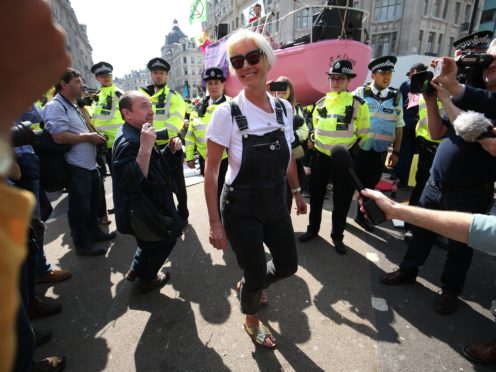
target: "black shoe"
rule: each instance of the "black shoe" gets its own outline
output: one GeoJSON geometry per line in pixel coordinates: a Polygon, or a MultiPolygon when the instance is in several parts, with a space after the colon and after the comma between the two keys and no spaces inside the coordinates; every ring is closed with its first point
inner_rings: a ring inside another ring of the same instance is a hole
{"type": "Polygon", "coordinates": [[[301,243],[305,243],[315,238],[317,235],[318,234],[314,233],[307,231],[298,237],[298,239],[301,243]]]}
{"type": "Polygon", "coordinates": [[[357,217],[353,220],[365,230],[369,232],[373,232],[375,231],[375,227],[369,220],[364,217],[357,217]]]}
{"type": "Polygon", "coordinates": [[[127,273],[125,275],[125,279],[132,282],[136,280],[140,275],[138,272],[134,271],[131,269],[129,269],[127,273]]]}
{"type": "Polygon", "coordinates": [[[416,276],[413,276],[404,272],[399,269],[397,269],[392,272],[384,274],[380,277],[380,281],[385,284],[390,285],[396,285],[410,283],[415,283],[416,281],[416,276]]]}
{"type": "Polygon", "coordinates": [[[333,241],[334,246],[337,253],[341,255],[345,255],[347,250],[346,251],[346,247],[343,242],[344,241],[338,240],[340,241],[333,241]]]}
{"type": "Polygon", "coordinates": [[[35,343],[35,347],[38,347],[49,342],[52,337],[52,331],[50,330],[38,330],[34,329],[35,343]]]}
{"type": "Polygon", "coordinates": [[[147,293],[154,290],[154,289],[161,288],[168,282],[170,278],[170,274],[167,272],[165,273],[158,273],[155,279],[154,279],[150,282],[146,283],[142,283],[140,286],[140,292],[143,294],[147,293]]]}
{"type": "Polygon", "coordinates": [[[107,241],[113,240],[116,236],[117,235],[116,231],[113,231],[109,233],[106,233],[99,229],[98,229],[91,234],[92,241],[96,242],[107,241]]]}
{"type": "Polygon", "coordinates": [[[76,255],[81,256],[98,256],[103,255],[106,253],[106,249],[95,245],[89,244],[85,244],[85,245],[79,248],[76,247],[76,255]]]}
{"type": "Polygon", "coordinates": [[[63,356],[59,357],[57,356],[53,356],[44,359],[40,361],[36,362],[33,363],[33,371],[38,372],[59,372],[64,370],[65,366],[65,357],[63,356]]]}
{"type": "Polygon", "coordinates": [[[56,314],[61,311],[62,305],[56,301],[49,299],[42,299],[39,297],[35,297],[34,301],[30,304],[27,312],[30,319],[41,318],[51,316],[56,314]]]}
{"type": "Polygon", "coordinates": [[[458,301],[458,297],[455,295],[446,292],[442,292],[437,298],[433,306],[434,310],[439,313],[445,315],[449,314],[455,311],[457,306],[458,301]]]}

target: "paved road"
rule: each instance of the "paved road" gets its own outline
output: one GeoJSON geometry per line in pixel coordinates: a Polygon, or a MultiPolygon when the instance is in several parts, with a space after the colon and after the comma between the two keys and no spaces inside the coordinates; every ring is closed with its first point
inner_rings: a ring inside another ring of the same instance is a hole
{"type": "MultiPolygon", "coordinates": [[[[345,242],[351,248],[346,256],[338,256],[330,243],[330,221],[329,204],[323,218],[321,237],[304,245],[298,243],[299,269],[295,276],[275,284],[268,291],[270,305],[261,312],[261,317],[269,323],[279,341],[279,348],[274,352],[256,348],[243,330],[238,298],[232,286],[241,277],[234,255],[230,249],[223,252],[213,249],[208,242],[208,224],[202,183],[188,187],[191,228],[178,243],[165,267],[171,273],[172,281],[159,292],[141,295],[134,284],[123,279],[136,247],[132,237],[120,235],[111,243],[106,256],[93,258],[75,256],[69,234],[66,216],[67,194],[52,194],[55,210],[46,235],[46,252],[51,262],[73,272],[73,278],[53,286],[38,286],[42,294],[60,299],[64,308],[59,315],[34,322],[35,327],[53,329],[55,339],[36,350],[36,357],[64,353],[68,360],[67,371],[333,371],[486,371],[490,368],[471,365],[459,352],[466,342],[493,337],[496,333],[494,322],[488,310],[490,302],[496,295],[494,280],[496,259],[475,253],[461,305],[456,313],[448,316],[439,315],[432,310],[432,304],[439,289],[441,270],[446,252],[435,247],[416,284],[397,287],[381,286],[377,277],[399,265],[405,250],[400,231],[387,222],[373,235],[363,231],[349,218],[345,242]]],[[[307,216],[293,215],[296,236],[306,229],[307,216]]]]}

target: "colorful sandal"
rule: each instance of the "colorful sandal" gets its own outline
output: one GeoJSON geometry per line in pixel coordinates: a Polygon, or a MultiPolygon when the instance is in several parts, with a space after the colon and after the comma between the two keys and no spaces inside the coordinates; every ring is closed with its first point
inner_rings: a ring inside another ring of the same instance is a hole
{"type": "Polygon", "coordinates": [[[277,342],[268,327],[264,325],[260,322],[258,326],[250,326],[243,324],[245,330],[248,334],[254,343],[262,347],[269,349],[273,349],[277,347],[277,342]],[[270,344],[266,342],[269,340],[270,344]]]}
{"type": "MultiPolygon", "coordinates": [[[[261,307],[264,307],[268,305],[268,296],[265,290],[261,293],[260,301],[259,303],[261,307]]],[[[243,285],[243,284],[241,280],[236,283],[235,289],[239,294],[243,285]]]]}

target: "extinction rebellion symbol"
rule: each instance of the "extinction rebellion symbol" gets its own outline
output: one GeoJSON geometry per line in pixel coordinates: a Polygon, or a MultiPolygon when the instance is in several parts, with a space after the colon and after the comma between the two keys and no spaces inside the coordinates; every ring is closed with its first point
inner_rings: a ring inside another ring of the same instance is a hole
{"type": "Polygon", "coordinates": [[[194,20],[198,20],[202,18],[205,10],[204,5],[202,0],[194,0],[192,4],[190,10],[190,19],[194,20]]]}

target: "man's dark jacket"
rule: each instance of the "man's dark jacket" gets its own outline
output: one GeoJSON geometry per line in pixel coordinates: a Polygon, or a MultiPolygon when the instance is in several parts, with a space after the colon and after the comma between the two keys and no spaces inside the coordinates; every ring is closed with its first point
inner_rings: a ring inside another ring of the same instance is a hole
{"type": "Polygon", "coordinates": [[[184,224],[178,216],[174,203],[172,193],[175,189],[174,183],[170,173],[172,167],[181,167],[182,157],[180,153],[172,154],[167,145],[162,152],[156,147],[152,150],[149,166],[148,177],[144,176],[136,160],[140,145],[140,130],[126,123],[119,130],[112,149],[112,167],[113,197],[116,221],[118,231],[124,234],[133,234],[132,228],[129,221],[128,214],[129,205],[128,201],[133,192],[132,186],[128,179],[129,175],[126,171],[130,166],[132,176],[137,182],[142,193],[147,196],[156,208],[163,213],[173,218],[175,223],[172,229],[171,240],[175,240],[181,235],[181,231],[184,224]]]}

